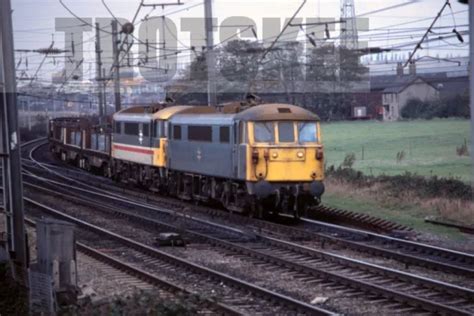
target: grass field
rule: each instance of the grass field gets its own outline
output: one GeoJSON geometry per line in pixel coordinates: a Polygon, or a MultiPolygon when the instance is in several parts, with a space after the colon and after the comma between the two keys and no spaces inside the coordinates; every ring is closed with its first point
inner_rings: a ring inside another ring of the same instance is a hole
{"type": "Polygon", "coordinates": [[[469,121],[457,119],[437,119],[428,121],[422,120],[403,122],[387,122],[365,121],[322,123],[323,141],[325,146],[326,162],[327,166],[333,165],[339,166],[347,153],[354,153],[357,159],[352,167],[367,174],[377,175],[382,173],[387,175],[401,174],[407,171],[425,176],[434,175],[442,177],[455,177],[465,181],[470,181],[471,173],[470,157],[457,155],[456,148],[461,146],[466,140],[469,146],[469,121]],[[397,153],[402,151],[405,153],[405,158],[397,163],[397,153]]]}

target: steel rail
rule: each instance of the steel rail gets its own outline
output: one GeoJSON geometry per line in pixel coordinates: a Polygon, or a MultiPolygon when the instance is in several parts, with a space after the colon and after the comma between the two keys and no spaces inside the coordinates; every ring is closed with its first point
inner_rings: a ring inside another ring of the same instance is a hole
{"type": "MultiPolygon", "coordinates": [[[[277,228],[279,230],[316,239],[324,243],[326,242],[340,244],[353,249],[386,258],[394,259],[409,265],[415,265],[445,272],[450,272],[462,275],[470,276],[474,276],[474,255],[469,254],[448,249],[388,236],[327,223],[316,221],[310,219],[302,218],[301,222],[311,227],[308,229],[299,229],[255,219],[248,224],[273,231],[277,228]],[[374,241],[377,245],[371,245],[374,241]]],[[[81,181],[60,174],[52,170],[53,174],[58,174],[65,180],[72,181],[96,191],[100,191],[102,197],[113,198],[118,201],[127,200],[127,203],[132,203],[136,206],[164,212],[170,210],[145,203],[136,202],[132,200],[106,190],[99,189],[91,185],[86,184],[81,181]]],[[[30,151],[30,159],[46,170],[51,170],[43,165],[43,163],[34,159],[33,154],[41,145],[38,145],[30,151]]],[[[84,189],[76,188],[92,194],[97,194],[99,193],[84,189]]],[[[230,214],[224,214],[229,218],[230,214]]]]}
{"type": "MultiPolygon", "coordinates": [[[[377,285],[357,278],[349,278],[341,274],[335,273],[293,262],[287,259],[280,258],[272,254],[235,243],[226,241],[203,233],[188,229],[184,231],[193,238],[205,239],[207,243],[241,254],[267,262],[312,276],[320,277],[369,293],[375,292],[395,301],[415,307],[420,307],[429,311],[441,311],[454,315],[469,315],[467,311],[445,304],[377,285]]],[[[322,259],[328,262],[340,264],[342,270],[349,269],[355,269],[391,279],[421,286],[425,289],[431,289],[439,293],[444,293],[464,298],[469,302],[474,300],[474,290],[460,287],[450,284],[383,267],[353,259],[305,247],[257,234],[258,241],[269,247],[275,247],[293,252],[296,257],[302,254],[306,256],[307,261],[322,259]]],[[[87,200],[87,205],[103,211],[112,213],[138,223],[150,225],[154,227],[159,226],[174,230],[179,230],[177,226],[166,223],[162,221],[130,213],[99,202],[87,200]]],[[[50,194],[56,194],[65,197],[65,194],[34,186],[34,187],[50,194]]],[[[218,224],[219,230],[228,228],[218,224]]],[[[211,223],[204,222],[213,228],[217,227],[211,223]]],[[[77,202],[81,203],[81,198],[76,198],[77,202]]],[[[232,228],[231,232],[235,234],[236,230],[232,228]]],[[[68,195],[67,199],[71,199],[71,195],[68,195]]]]}
{"type": "MultiPolygon", "coordinates": [[[[191,292],[185,288],[170,282],[150,273],[126,263],[111,256],[86,245],[80,242],[76,242],[77,250],[85,255],[114,268],[129,275],[173,294],[196,295],[196,293],[191,292]]],[[[241,313],[229,306],[203,297],[198,297],[207,308],[224,315],[234,316],[238,315],[242,315],[241,313]]],[[[36,222],[29,218],[25,218],[25,222],[32,227],[36,227],[36,222]]]]}
{"type": "MultiPolygon", "coordinates": [[[[446,271],[468,276],[474,276],[474,269],[446,262],[446,258],[452,257],[454,262],[465,262],[469,265],[474,266],[474,256],[469,254],[447,249],[378,234],[370,232],[302,218],[302,222],[315,228],[310,230],[300,229],[295,228],[255,219],[249,225],[261,228],[265,228],[273,232],[277,230],[308,237],[325,242],[340,244],[353,249],[386,258],[394,259],[409,265],[415,265],[430,268],[441,271],[446,271]],[[418,249],[424,252],[435,252],[439,253],[440,260],[436,260],[407,253],[403,253],[396,250],[411,249],[418,249]],[[394,245],[398,247],[395,250],[387,249],[388,245],[394,245]],[[382,247],[369,244],[374,242],[380,243],[382,247]]],[[[65,187],[119,202],[124,202],[134,206],[167,213],[180,214],[175,211],[149,204],[135,201],[115,194],[109,194],[103,192],[106,190],[95,191],[82,188],[76,187],[53,180],[42,178],[43,180],[65,187]]],[[[200,219],[187,215],[186,216],[198,221],[200,219]]]]}
{"type": "Polygon", "coordinates": [[[114,240],[120,243],[145,254],[164,261],[172,263],[177,267],[181,267],[198,274],[205,275],[212,279],[218,279],[238,289],[244,289],[253,293],[257,296],[283,307],[303,313],[307,313],[311,315],[334,315],[333,312],[326,310],[261,287],[242,280],[208,268],[148,246],[105,229],[91,224],[79,219],[63,213],[41,203],[29,198],[24,198],[26,202],[53,216],[72,223],[84,229],[114,240]]]}

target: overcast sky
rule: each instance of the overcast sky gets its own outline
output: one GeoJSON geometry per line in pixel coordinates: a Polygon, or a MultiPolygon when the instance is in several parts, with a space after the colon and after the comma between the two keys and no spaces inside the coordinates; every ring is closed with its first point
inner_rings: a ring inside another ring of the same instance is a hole
{"type": "MultiPolygon", "coordinates": [[[[445,2],[444,0],[424,0],[391,9],[378,11],[385,8],[411,2],[407,0],[396,0],[392,1],[376,0],[367,1],[355,0],[356,15],[370,14],[363,16],[369,19],[371,32],[359,32],[360,39],[368,41],[370,46],[390,47],[417,41],[432,21],[445,2]]],[[[55,32],[55,18],[73,16],[56,0],[12,0],[16,49],[34,49],[48,47],[54,35],[55,47],[64,48],[64,32],[55,32]]],[[[267,17],[289,18],[302,2],[298,0],[214,0],[214,15],[220,21],[230,16],[246,16],[256,21],[259,40],[262,40],[262,18],[267,17]]],[[[168,7],[163,11],[160,6],[153,10],[147,7],[140,10],[137,21],[147,15],[160,17],[163,13],[174,21],[178,28],[178,38],[181,42],[180,49],[189,46],[189,32],[181,32],[180,17],[202,17],[204,13],[203,0],[181,0],[185,5],[168,7]],[[177,10],[181,12],[171,14],[177,10]]],[[[340,15],[340,0],[308,0],[298,16],[304,18],[325,17],[338,19],[340,15]]],[[[437,22],[436,27],[448,27],[438,32],[450,32],[456,23],[458,31],[466,31],[468,22],[467,6],[452,0],[452,14],[448,7],[444,12],[442,18],[437,22]]],[[[111,17],[100,0],[63,0],[64,4],[77,15],[84,18],[111,17]]],[[[447,54],[466,55],[468,51],[467,44],[461,45],[455,38],[439,42],[433,42],[424,46],[424,50],[419,54],[439,55],[443,56],[447,54]]],[[[139,5],[140,0],[104,0],[116,16],[131,20],[139,5]]],[[[93,73],[93,55],[94,45],[93,40],[94,32],[84,33],[86,58],[84,62],[84,72],[93,73]]],[[[17,54],[17,59],[24,57],[19,68],[26,69],[25,60],[28,56],[28,71],[32,72],[41,61],[42,56],[34,53],[24,54],[17,54]]],[[[46,72],[39,74],[41,78],[47,78],[51,71],[60,70],[63,66],[59,60],[48,60],[45,65],[46,72]]],[[[397,52],[407,54],[415,45],[402,46],[397,52]]],[[[180,61],[183,62],[191,56],[183,53],[180,61]]],[[[177,2],[170,0],[160,0],[156,2],[177,2]]],[[[215,43],[220,42],[217,31],[215,43]]],[[[331,35],[337,38],[337,30],[331,35]]],[[[146,0],[145,3],[154,3],[152,0],[146,0]]],[[[466,44],[469,38],[464,35],[466,44]]],[[[305,36],[301,31],[300,36],[305,36]]]]}

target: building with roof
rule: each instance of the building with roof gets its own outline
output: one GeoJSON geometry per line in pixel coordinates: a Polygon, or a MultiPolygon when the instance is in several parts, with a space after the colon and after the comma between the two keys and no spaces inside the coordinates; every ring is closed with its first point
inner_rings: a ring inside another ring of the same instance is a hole
{"type": "Polygon", "coordinates": [[[410,99],[418,99],[425,102],[428,101],[433,101],[439,99],[439,91],[435,86],[420,77],[399,77],[392,86],[385,88],[382,94],[383,116],[383,120],[391,121],[398,120],[401,116],[401,111],[410,99]]]}
{"type": "Polygon", "coordinates": [[[407,73],[404,73],[403,66],[399,63],[397,74],[390,75],[374,76],[370,77],[370,92],[366,93],[353,93],[354,104],[352,106],[352,119],[376,118],[382,120],[396,120],[400,118],[400,112],[410,98],[416,98],[424,101],[440,99],[447,99],[462,95],[468,94],[469,86],[469,77],[464,75],[456,76],[445,72],[431,73],[419,73],[415,63],[411,63],[407,73]]]}

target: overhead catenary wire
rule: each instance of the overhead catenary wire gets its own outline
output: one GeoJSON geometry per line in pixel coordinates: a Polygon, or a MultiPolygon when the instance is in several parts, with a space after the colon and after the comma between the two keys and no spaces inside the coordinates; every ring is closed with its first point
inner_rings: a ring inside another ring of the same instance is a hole
{"type": "MultiPolygon", "coordinates": [[[[90,23],[89,23],[83,19],[82,19],[69,8],[65,3],[60,0],[61,3],[66,10],[74,17],[78,19],[86,25],[90,26],[94,28],[96,26],[90,23]]],[[[94,35],[83,41],[75,44],[75,47],[87,43],[85,42],[91,43],[95,40],[95,35],[94,35]]],[[[111,15],[112,18],[117,21],[119,25],[121,25],[120,21],[113,13],[107,5],[106,7],[111,15]]],[[[169,15],[177,13],[183,10],[185,10],[199,5],[203,5],[200,3],[193,6],[189,7],[183,9],[168,13],[165,14],[169,15]]],[[[100,28],[100,30],[107,34],[112,35],[112,32],[104,28],[100,28]]],[[[142,41],[134,36],[135,40],[136,40],[140,43],[145,45],[146,43],[142,41]]],[[[156,46],[150,45],[151,48],[158,50],[162,49],[161,48],[156,46]]],[[[143,18],[141,21],[134,23],[134,27],[135,26],[139,23],[144,22],[143,18]]],[[[102,39],[106,36],[101,36],[101,40],[102,39]]],[[[149,14],[154,10],[152,10],[147,14],[149,14]]]]}
{"type": "MultiPolygon", "coordinates": [[[[68,6],[64,4],[63,0],[58,0],[63,7],[73,16],[80,21],[84,23],[84,25],[87,25],[93,27],[93,24],[92,24],[88,22],[82,18],[76,15],[68,6]]],[[[104,29],[101,29],[101,31],[109,34],[113,34],[109,31],[104,29]]]]}
{"type": "Polygon", "coordinates": [[[64,81],[59,88],[58,87],[57,93],[59,93],[69,80],[73,78],[75,75],[75,73],[80,66],[82,65],[83,61],[83,59],[81,59],[76,65],[76,66],[72,72],[70,74],[64,81]]]}
{"type": "MultiPolygon", "coordinates": [[[[395,34],[392,35],[387,38],[390,42],[388,46],[386,43],[385,47],[396,46],[403,51],[405,47],[409,45],[410,41],[403,41],[405,39],[401,36],[395,36],[395,34]],[[399,40],[403,42],[399,43],[394,43],[394,41],[399,41],[399,40]]],[[[181,54],[181,58],[186,58],[190,56],[193,56],[194,52],[193,52],[189,54],[182,54],[182,53],[189,48],[185,47],[185,48],[176,50],[166,49],[167,52],[171,53],[166,55],[168,56],[172,55],[181,54]]],[[[371,37],[367,37],[371,35],[370,34],[374,29],[373,30],[369,30],[369,32],[365,34],[361,35],[363,36],[367,36],[362,38],[366,38],[370,40],[378,40],[379,38],[385,36],[381,34],[379,35],[375,34],[371,37]]],[[[449,38],[441,37],[443,38],[436,38],[433,40],[439,41],[443,43],[448,43],[449,38]]],[[[265,38],[258,42],[264,43],[268,43],[273,40],[270,38],[265,38]]],[[[230,40],[226,40],[219,43],[215,44],[216,47],[224,45],[225,43],[229,41],[230,40]]],[[[281,36],[280,40],[282,40],[287,36],[285,35],[291,32],[291,31],[290,32],[286,32],[281,36]]],[[[187,8],[180,9],[176,11],[183,11],[189,9],[187,8]]],[[[158,50],[162,48],[156,47],[156,43],[153,48],[158,50]]],[[[199,4],[195,4],[195,6],[200,5],[202,5],[202,3],[197,3],[199,4]]],[[[462,48],[464,46],[455,46],[458,48],[462,48]]],[[[335,37],[331,40],[335,40],[338,38],[336,37],[335,37]]],[[[76,40],[75,46],[77,46],[79,43],[78,44],[76,40]]],[[[150,41],[149,45],[154,45],[150,41]]],[[[185,44],[183,41],[180,45],[185,44]]],[[[450,43],[450,45],[455,45],[452,43],[450,43]]],[[[410,23],[414,23],[412,20],[410,23]]],[[[299,30],[295,31],[299,33],[299,30]]],[[[133,58],[134,61],[137,58],[133,58]]],[[[431,35],[430,37],[430,42],[431,40],[431,35]]],[[[411,29],[407,29],[407,31],[409,30],[411,29]]],[[[433,46],[431,47],[435,47],[437,46],[433,46]]],[[[237,36],[236,34],[234,37],[237,36]]],[[[137,20],[138,22],[138,17],[137,20]]],[[[137,66],[139,65],[134,65],[137,66]]],[[[49,66],[48,69],[50,68],[49,66]]]]}
{"type": "Polygon", "coordinates": [[[247,90],[246,94],[250,93],[250,90],[258,74],[258,70],[261,65],[262,65],[264,60],[267,55],[273,48],[283,34],[290,25],[301,10],[304,6],[306,4],[307,0],[303,0],[303,1],[286,24],[285,25],[281,31],[267,49],[265,49],[261,56],[258,60],[256,66],[257,71],[255,72],[255,76],[249,81],[247,90]]]}
{"type": "MultiPolygon", "coordinates": [[[[46,59],[47,54],[46,53],[43,59],[39,65],[32,78],[29,85],[31,86],[34,80],[34,79],[38,74],[38,73],[43,65],[46,59]]],[[[53,40],[49,48],[51,49],[54,45],[54,41],[53,40]]]]}
{"type": "MultiPolygon", "coordinates": [[[[112,17],[117,23],[123,27],[122,23],[120,22],[109,7],[105,1],[106,0],[101,0],[104,6],[112,17]]],[[[115,66],[116,67],[118,67],[122,62],[124,58],[129,52],[131,48],[131,44],[129,46],[126,53],[122,55],[122,59],[119,61],[118,65],[112,65],[112,66],[109,72],[109,78],[115,66]]],[[[148,42],[144,42],[135,36],[131,33],[126,35],[126,39],[130,34],[131,37],[135,39],[140,43],[144,45],[148,48],[151,44],[148,42]]],[[[139,11],[143,4],[143,0],[139,6],[132,22],[133,23],[134,23],[139,11]]],[[[164,19],[164,15],[162,15],[164,27],[166,27],[170,33],[174,36],[173,32],[170,31],[164,19]]],[[[125,42],[125,39],[121,44],[119,51],[120,53],[123,49],[123,46],[125,42]]],[[[181,45],[185,46],[186,45],[182,42],[176,37],[176,39],[181,45]]],[[[180,52],[180,50],[174,50],[175,54],[181,53],[180,52]]],[[[164,54],[166,55],[162,55],[162,57],[165,57],[169,55],[164,54]]],[[[159,49],[158,47],[154,47],[155,49],[159,49]]],[[[138,66],[140,65],[136,65],[134,66],[138,66]]]]}
{"type": "MultiPolygon", "coordinates": [[[[410,63],[417,50],[420,49],[421,45],[425,40],[428,36],[432,28],[438,20],[445,9],[447,7],[451,7],[450,0],[446,0],[446,1],[424,34],[420,40],[416,45],[414,49],[405,63],[404,66],[405,67],[410,63]]],[[[457,31],[455,27],[452,32],[455,32],[457,38],[462,42],[463,42],[462,36],[457,31]]]]}

